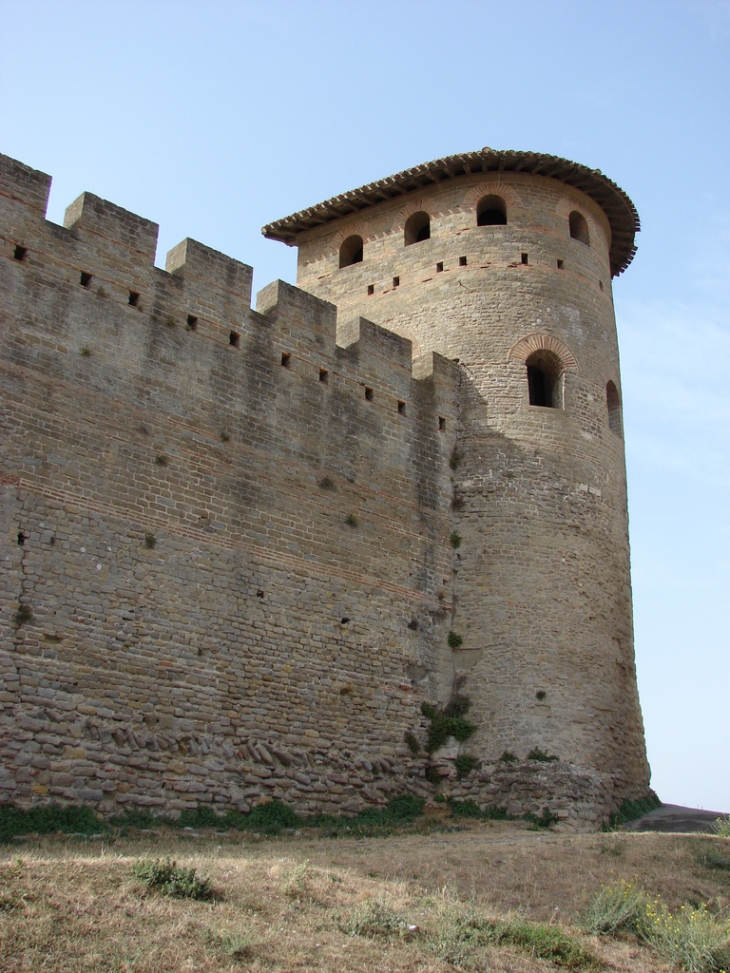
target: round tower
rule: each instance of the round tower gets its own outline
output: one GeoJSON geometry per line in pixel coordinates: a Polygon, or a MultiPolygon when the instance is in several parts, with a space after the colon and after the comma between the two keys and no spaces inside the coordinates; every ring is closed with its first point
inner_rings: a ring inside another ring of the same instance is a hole
{"type": "Polygon", "coordinates": [[[423,165],[346,194],[265,227],[264,235],[299,247],[298,286],[338,306],[338,323],[359,315],[413,340],[414,355],[435,351],[461,364],[460,429],[452,460],[454,575],[449,581],[452,611],[453,670],[473,703],[470,717],[479,727],[469,749],[484,760],[540,753],[600,774],[617,800],[645,796],[649,779],[634,663],[621,385],[611,280],[631,263],[639,220],[630,199],[602,173],[550,155],[483,150],[423,165]]]}

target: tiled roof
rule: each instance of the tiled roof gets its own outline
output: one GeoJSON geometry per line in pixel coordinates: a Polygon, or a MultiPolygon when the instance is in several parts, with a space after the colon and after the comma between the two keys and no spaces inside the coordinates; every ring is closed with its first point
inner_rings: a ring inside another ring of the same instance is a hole
{"type": "Polygon", "coordinates": [[[484,147],[479,151],[451,156],[422,164],[340,195],[264,226],[261,231],[266,237],[295,245],[298,234],[358,212],[383,202],[446,180],[473,173],[508,172],[523,172],[556,179],[580,190],[593,199],[603,210],[611,226],[612,238],[610,251],[611,271],[614,276],[623,272],[630,263],[636,250],[634,234],[640,230],[639,217],[631,200],[618,186],[600,171],[551,155],[518,151],[499,151],[484,147]]]}

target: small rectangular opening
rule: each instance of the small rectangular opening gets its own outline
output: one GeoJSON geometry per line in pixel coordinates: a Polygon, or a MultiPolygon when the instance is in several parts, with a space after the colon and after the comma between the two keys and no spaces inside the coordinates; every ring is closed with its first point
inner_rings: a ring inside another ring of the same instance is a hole
{"type": "Polygon", "coordinates": [[[460,256],[459,259],[459,266],[467,266],[467,257],[465,256],[460,256]]]}
{"type": "Polygon", "coordinates": [[[240,340],[240,334],[232,330],[229,335],[229,345],[234,347],[238,347],[240,340]]]}
{"type": "Polygon", "coordinates": [[[393,279],[393,288],[397,288],[400,284],[400,280],[399,276],[395,276],[393,279]]]}
{"type": "Polygon", "coordinates": [[[374,293],[374,285],[370,284],[372,285],[368,285],[367,290],[367,294],[369,295],[373,295],[374,293]]]}
{"type": "Polygon", "coordinates": [[[282,353],[281,358],[281,363],[282,367],[289,368],[291,364],[291,353],[282,353]]]}
{"type": "Polygon", "coordinates": [[[397,407],[398,413],[402,415],[406,415],[406,405],[405,401],[398,400],[397,407]]]}
{"type": "Polygon", "coordinates": [[[13,252],[14,258],[19,261],[23,260],[27,254],[27,248],[20,245],[16,245],[13,252]]]}
{"type": "Polygon", "coordinates": [[[557,262],[557,268],[561,270],[564,269],[564,260],[558,257],[557,262]]]}
{"type": "Polygon", "coordinates": [[[80,274],[80,285],[85,288],[89,288],[92,280],[92,275],[89,273],[81,271],[80,274]]]}
{"type": "Polygon", "coordinates": [[[365,387],[365,398],[368,402],[373,400],[373,389],[370,387],[365,387]]]}
{"type": "Polygon", "coordinates": [[[328,383],[328,371],[324,369],[319,369],[319,381],[323,383],[328,383]]]}
{"type": "Polygon", "coordinates": [[[438,262],[436,265],[436,272],[438,273],[443,272],[444,268],[444,266],[443,262],[438,262]]]}
{"type": "Polygon", "coordinates": [[[522,254],[521,252],[521,264],[524,265],[528,265],[528,253],[523,252],[522,254]]]}
{"type": "Polygon", "coordinates": [[[139,303],[140,294],[138,292],[130,291],[128,301],[129,306],[138,307],[139,303]]]}
{"type": "Polygon", "coordinates": [[[444,432],[446,429],[446,421],[445,417],[439,416],[438,419],[438,427],[439,431],[444,432]]]}
{"type": "Polygon", "coordinates": [[[188,329],[193,331],[197,330],[198,318],[192,315],[187,315],[187,325],[188,329]]]}
{"type": "Polygon", "coordinates": [[[599,288],[602,292],[604,289],[603,281],[599,280],[599,288]]]}

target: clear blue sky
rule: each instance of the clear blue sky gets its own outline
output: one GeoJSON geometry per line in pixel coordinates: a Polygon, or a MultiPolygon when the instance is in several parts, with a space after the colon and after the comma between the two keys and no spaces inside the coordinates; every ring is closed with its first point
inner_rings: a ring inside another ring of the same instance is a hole
{"type": "Polygon", "coordinates": [[[622,359],[631,528],[637,664],[654,786],[664,801],[730,812],[730,573],[728,427],[730,391],[730,136],[730,3],[726,0],[611,0],[490,2],[430,0],[270,0],[143,2],[0,0],[0,150],[54,176],[49,218],[61,223],[64,208],[86,189],[161,224],[158,264],[170,248],[187,235],[255,266],[255,290],[277,277],[295,280],[294,251],[260,237],[261,225],[351,188],[430,159],[486,146],[550,152],[602,170],[632,196],[643,222],[635,262],[614,286],[622,359]]]}

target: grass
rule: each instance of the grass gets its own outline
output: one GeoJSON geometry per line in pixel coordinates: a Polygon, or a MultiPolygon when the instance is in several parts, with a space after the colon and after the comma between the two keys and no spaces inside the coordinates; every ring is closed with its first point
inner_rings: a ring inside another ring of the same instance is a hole
{"type": "Polygon", "coordinates": [[[516,948],[520,952],[539,959],[548,961],[557,968],[572,970],[588,970],[600,968],[604,965],[593,952],[574,937],[557,927],[542,923],[535,923],[515,918],[497,919],[486,917],[476,909],[452,908],[445,918],[434,944],[434,950],[440,958],[459,968],[481,969],[480,960],[485,948],[503,946],[516,948]]]}
{"type": "MultiPolygon", "coordinates": [[[[722,838],[630,833],[620,836],[625,849],[618,860],[602,853],[616,835],[530,833],[522,822],[470,820],[463,817],[467,830],[427,834],[395,832],[386,838],[324,840],[313,832],[269,839],[249,831],[184,837],[180,832],[124,838],[109,832],[103,842],[80,844],[81,838],[41,837],[0,853],[0,966],[11,971],[137,973],[317,970],[327,973],[356,970],[438,973],[495,969],[526,973],[612,969],[628,973],[668,973],[670,966],[694,973],[716,972],[723,957],[723,911],[730,903],[723,873],[697,871],[697,842],[721,852],[726,846],[722,838]],[[631,923],[603,923],[603,935],[584,927],[587,910],[605,886],[622,892],[630,884],[651,889],[655,914],[661,918],[653,933],[633,933],[631,923]],[[177,897],[194,884],[190,876],[216,890],[213,898],[177,897]],[[173,896],[163,890],[171,882],[173,896]]],[[[391,816],[412,815],[418,806],[402,800],[390,808],[391,816]]],[[[449,814],[446,801],[431,815],[449,814]]]]}
{"type": "Polygon", "coordinates": [[[363,936],[373,938],[389,939],[406,935],[409,930],[409,924],[403,916],[390,907],[377,900],[369,900],[356,906],[339,918],[338,927],[349,936],[363,936]]]}

